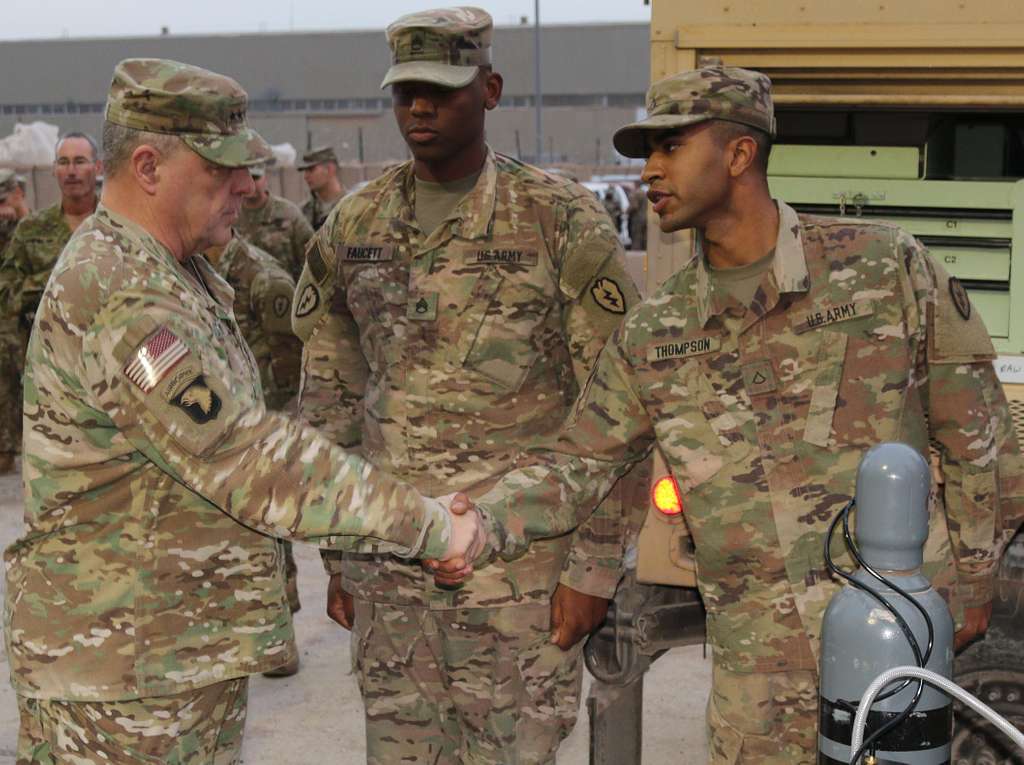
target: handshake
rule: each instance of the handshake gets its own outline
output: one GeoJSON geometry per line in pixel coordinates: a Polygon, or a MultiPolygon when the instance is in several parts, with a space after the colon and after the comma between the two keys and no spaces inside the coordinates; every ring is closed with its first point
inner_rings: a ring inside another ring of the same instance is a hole
{"type": "Polygon", "coordinates": [[[488,548],[488,530],[483,516],[466,494],[461,492],[437,498],[443,504],[447,504],[451,517],[451,536],[445,555],[441,560],[429,559],[423,561],[424,568],[434,574],[435,584],[449,586],[459,586],[473,571],[472,565],[488,548]]]}

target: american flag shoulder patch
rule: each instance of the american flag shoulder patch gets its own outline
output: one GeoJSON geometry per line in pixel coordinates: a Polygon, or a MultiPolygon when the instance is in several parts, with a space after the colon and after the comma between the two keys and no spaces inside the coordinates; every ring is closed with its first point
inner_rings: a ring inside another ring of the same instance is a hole
{"type": "Polygon", "coordinates": [[[180,361],[189,355],[189,349],[173,332],[163,325],[148,337],[131,355],[123,369],[125,375],[146,394],[150,393],[180,361]]]}

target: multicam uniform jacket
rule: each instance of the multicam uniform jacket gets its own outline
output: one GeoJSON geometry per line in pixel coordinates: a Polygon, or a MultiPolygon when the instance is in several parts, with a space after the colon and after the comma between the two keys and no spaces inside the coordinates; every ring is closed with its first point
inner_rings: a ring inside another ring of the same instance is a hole
{"type": "Polygon", "coordinates": [[[243,208],[236,227],[243,238],[273,256],[278,262],[294,279],[298,279],[303,267],[305,249],[314,232],[303,214],[297,206],[288,200],[271,194],[263,207],[257,209],[243,208]]]}
{"type": "Polygon", "coordinates": [[[28,352],[25,382],[25,535],[6,550],[5,638],[15,690],[26,697],[92,701],[172,694],[279,666],[294,657],[293,633],[275,535],[352,550],[368,536],[402,554],[443,555],[450,532],[449,515],[440,505],[339,449],[311,429],[264,409],[258,371],[232,314],[233,292],[205,260],[196,256],[181,264],[142,228],[102,207],[74,235],[57,264],[39,309],[28,352]]]}
{"type": "MultiPolygon", "coordinates": [[[[514,464],[516,456],[531,440],[557,431],[606,338],[638,296],[620,261],[620,245],[601,205],[581,186],[491,153],[475,187],[429,238],[421,232],[414,218],[414,178],[411,162],[397,167],[339,203],[313,241],[293,305],[294,327],[305,343],[300,413],[341,446],[358,447],[370,462],[409,481],[426,495],[437,496],[460,490],[478,496],[514,464]]],[[[374,556],[345,555],[343,562],[327,557],[328,572],[343,572],[345,589],[367,600],[441,608],[497,606],[547,599],[559,580],[581,591],[610,598],[618,581],[628,520],[616,495],[579,532],[535,545],[523,559],[487,567],[456,592],[436,588],[419,566],[374,556]]]]}
{"type": "MultiPolygon", "coordinates": [[[[631,311],[604,351],[559,440],[530,456],[542,463],[512,474],[480,500],[480,507],[509,522],[507,548],[572,525],[572,508],[584,517],[613,478],[657,444],[681,488],[685,518],[695,542],[699,585],[708,614],[708,635],[718,663],[732,671],[816,670],[821,616],[837,585],[826,570],[822,549],[829,522],[852,496],[858,462],[866,449],[882,441],[903,441],[927,456],[931,439],[937,446],[943,482],[931,518],[927,573],[958,587],[961,602],[976,606],[991,600],[993,574],[1001,548],[1024,516],[1024,469],[1005,400],[993,370],[991,341],[958,282],[951,280],[914,239],[897,227],[800,216],[783,203],[775,260],[747,311],[711,288],[705,260],[700,253],[653,296],[631,311]],[[565,507],[561,517],[534,517],[531,508],[565,507]]],[[[850,567],[838,538],[833,551],[850,567]]]]}
{"type": "Polygon", "coordinates": [[[217,272],[234,290],[234,316],[240,330],[256,361],[267,407],[272,410],[282,410],[297,395],[301,360],[301,343],[292,331],[290,315],[295,282],[271,255],[236,236],[212,261],[217,272]]]}
{"type": "Polygon", "coordinates": [[[314,231],[319,231],[331,210],[331,206],[322,202],[312,194],[303,203],[300,208],[303,215],[310,224],[314,231]]]}

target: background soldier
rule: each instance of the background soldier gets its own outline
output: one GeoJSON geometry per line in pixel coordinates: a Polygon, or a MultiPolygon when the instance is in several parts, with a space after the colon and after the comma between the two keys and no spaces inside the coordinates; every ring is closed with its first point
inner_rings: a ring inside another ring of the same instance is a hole
{"type": "MultiPolygon", "coordinates": [[[[60,202],[21,218],[6,251],[0,257],[0,283],[8,285],[0,302],[0,324],[15,328],[14,351],[8,351],[8,369],[0,369],[0,373],[10,376],[14,406],[4,407],[0,428],[10,431],[16,450],[21,444],[21,379],[24,356],[35,313],[51,271],[60,253],[72,234],[97,207],[96,180],[102,169],[95,140],[85,133],[73,132],[65,135],[57,143],[53,172],[61,193],[60,202]]],[[[3,449],[5,444],[0,444],[0,473],[4,466],[3,449]]]]}
{"type": "Polygon", "coordinates": [[[614,230],[618,233],[620,229],[622,212],[622,207],[617,197],[613,188],[609,187],[605,192],[602,199],[602,204],[612,222],[614,230]]]}
{"type": "Polygon", "coordinates": [[[709,747],[713,763],[812,763],[816,762],[817,668],[822,615],[838,584],[827,572],[822,551],[829,523],[852,496],[862,452],[880,441],[903,441],[927,457],[930,441],[938,445],[942,480],[931,516],[925,571],[953,602],[958,647],[984,633],[991,610],[994,574],[1002,549],[1024,516],[1024,468],[1003,392],[994,374],[990,337],[963,290],[909,234],[892,225],[805,216],[770,197],[766,173],[774,121],[769,78],[753,71],[718,67],[690,71],[653,84],[648,94],[648,120],[619,129],[613,142],[623,156],[648,158],[643,174],[662,232],[696,228],[697,255],[649,299],[631,311],[604,350],[567,427],[549,450],[531,454],[541,465],[509,476],[479,503],[499,519],[518,512],[529,516],[519,540],[559,530],[530,510],[568,501],[563,528],[571,528],[572,507],[583,516],[620,473],[658,445],[681,489],[685,516],[695,542],[698,583],[708,613],[707,634],[714,653],[711,698],[708,705],[709,747]]]}
{"type": "Polygon", "coordinates": [[[29,214],[24,185],[13,170],[5,168],[0,168],[0,254],[2,254],[9,242],[15,228],[20,220],[29,214]]]}
{"type": "MultiPolygon", "coordinates": [[[[485,143],[485,113],[499,103],[503,79],[490,68],[492,20],[480,9],[459,7],[404,16],[387,29],[394,62],[382,85],[391,85],[396,121],[414,157],[341,201],[316,236],[295,296],[294,325],[305,343],[301,414],[335,440],[429,492],[484,491],[536,436],[554,433],[603,343],[638,294],[621,266],[619,241],[598,201],[584,187],[491,152],[485,143]]],[[[581,639],[602,621],[618,580],[626,526],[621,502],[609,500],[587,528],[536,547],[521,561],[493,566],[457,591],[437,589],[423,569],[376,555],[328,558],[330,615],[352,630],[355,661],[365,702],[368,757],[371,763],[547,763],[576,720],[581,680],[581,639]]]]}
{"type": "Polygon", "coordinates": [[[255,183],[255,191],[244,198],[242,212],[237,227],[239,234],[249,242],[272,255],[295,280],[300,276],[304,262],[305,247],[313,234],[313,230],[300,209],[293,203],[270,192],[267,185],[266,165],[259,165],[250,169],[255,183]]]}
{"type": "MultiPolygon", "coordinates": [[[[236,234],[226,246],[207,248],[203,254],[234,291],[234,315],[244,340],[251,350],[259,372],[264,401],[269,410],[294,413],[299,383],[302,345],[291,329],[290,308],[295,289],[294,281],[272,256],[247,242],[236,234]]],[[[297,568],[290,540],[281,540],[288,605],[293,614],[301,609],[297,580],[297,568]]],[[[299,657],[297,651],[294,659],[284,666],[262,673],[272,677],[292,676],[299,670],[299,657]]]]}
{"type": "Polygon", "coordinates": [[[632,192],[628,209],[629,233],[631,242],[630,249],[636,251],[645,251],[647,247],[647,211],[648,207],[647,190],[642,183],[632,192]]]}
{"type": "Polygon", "coordinates": [[[268,159],[270,148],[246,126],[247,95],[233,80],[199,68],[159,59],[129,59],[117,65],[108,97],[103,137],[107,176],[100,209],[69,240],[44,294],[26,362],[25,498],[26,535],[6,550],[6,645],[21,718],[17,761],[25,763],[108,762],[237,763],[240,753],[248,676],[291,661],[295,650],[275,535],[352,549],[370,536],[373,546],[412,556],[434,551],[465,555],[481,548],[479,516],[451,517],[440,505],[329,443],[315,432],[263,407],[259,377],[232,313],[232,290],[196,252],[228,242],[244,196],[253,189],[247,166],[268,159]]]}
{"type": "Polygon", "coordinates": [[[302,212],[314,230],[319,230],[337,201],[344,195],[345,191],[338,177],[338,161],[333,147],[319,147],[306,152],[302,158],[302,163],[298,168],[303,174],[304,179],[310,191],[310,196],[301,207],[302,212]]]}

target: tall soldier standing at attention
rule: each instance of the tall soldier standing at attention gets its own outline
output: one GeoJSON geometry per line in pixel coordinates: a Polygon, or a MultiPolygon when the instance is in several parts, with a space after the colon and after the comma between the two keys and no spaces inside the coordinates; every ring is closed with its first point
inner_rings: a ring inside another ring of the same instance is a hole
{"type": "MultiPolygon", "coordinates": [[[[555,433],[606,338],[638,296],[620,262],[621,248],[606,213],[590,192],[577,184],[496,154],[484,142],[485,113],[498,105],[503,79],[491,69],[492,18],[479,8],[452,8],[408,15],[391,24],[387,33],[394,59],[382,85],[392,87],[393,111],[413,158],[342,200],[314,238],[293,307],[295,329],[305,343],[300,413],[331,438],[428,493],[485,492],[534,438],[555,433]]],[[[330,615],[353,631],[355,662],[365,703],[369,762],[548,763],[574,723],[579,704],[581,639],[601,622],[618,580],[626,526],[622,503],[612,498],[580,532],[534,546],[523,560],[490,567],[457,591],[439,589],[421,567],[370,554],[328,558],[330,615]]]]}
{"type": "Polygon", "coordinates": [[[103,139],[107,176],[100,207],[72,236],[56,265],[38,310],[25,364],[25,535],[6,550],[5,639],[20,715],[18,763],[162,763],[232,765],[239,760],[249,675],[287,664],[296,650],[275,537],[298,538],[346,550],[363,545],[407,555],[476,556],[484,528],[477,513],[451,517],[439,504],[327,441],[314,430],[264,408],[258,370],[232,314],[232,290],[196,252],[227,243],[244,195],[253,189],[247,165],[267,160],[270,148],[246,126],[247,96],[234,80],[196,67],[160,59],[128,59],[116,66],[107,102],[103,139]]]}
{"type": "MultiPolygon", "coordinates": [[[[102,168],[95,139],[85,133],[74,132],[64,135],[57,143],[53,172],[61,193],[61,201],[25,217],[18,223],[7,251],[0,254],[0,282],[10,285],[9,290],[0,288],[0,323],[17,327],[17,350],[13,380],[15,406],[13,419],[0,421],[0,428],[8,427],[16,445],[21,439],[21,404],[22,394],[20,382],[28,339],[35,313],[51,271],[67,241],[84,220],[94,212],[98,203],[96,182],[102,168]]],[[[3,472],[4,452],[0,443],[0,472],[3,472]]],[[[9,374],[0,361],[0,374],[9,374]]]]}
{"type": "Polygon", "coordinates": [[[255,186],[254,191],[243,199],[242,211],[237,227],[238,231],[245,240],[272,255],[285,270],[296,280],[303,269],[305,249],[313,234],[313,230],[300,209],[292,202],[271,193],[268,188],[267,165],[261,164],[251,168],[255,186]]]}
{"type": "Polygon", "coordinates": [[[15,457],[20,445],[21,390],[20,381],[20,358],[22,354],[16,317],[5,314],[4,307],[12,305],[18,284],[14,274],[3,269],[4,253],[19,220],[29,213],[14,170],[0,168],[0,475],[13,471],[15,457]]]}
{"type": "Polygon", "coordinates": [[[302,164],[298,166],[310,191],[310,196],[301,207],[301,211],[311,225],[314,231],[319,230],[333,207],[346,192],[338,176],[338,162],[335,150],[331,147],[318,147],[306,152],[302,158],[302,164]]]}
{"type": "Polygon", "coordinates": [[[685,518],[695,543],[698,583],[707,611],[707,636],[713,651],[712,691],[708,706],[709,748],[713,764],[806,765],[817,762],[817,671],[822,615],[839,584],[826,569],[823,550],[829,524],[852,496],[862,453],[881,441],[903,441],[927,457],[931,440],[939,449],[941,482],[931,514],[925,573],[951,598],[959,647],[987,630],[996,568],[1002,549],[1024,517],[1024,465],[1003,393],[994,371],[992,342],[961,284],[942,270],[916,240],[895,225],[801,215],[770,195],[766,172],[775,123],[769,79],[761,73],[730,67],[710,67],[677,75],[650,86],[647,119],[616,131],[614,145],[625,156],[647,158],[643,174],[662,232],[695,228],[697,254],[653,295],[629,313],[604,350],[564,432],[530,456],[540,464],[507,477],[478,503],[513,530],[521,543],[573,527],[575,514],[584,519],[613,480],[657,444],[679,485],[685,518]],[[535,509],[561,503],[560,515],[540,516],[535,509]]]}

